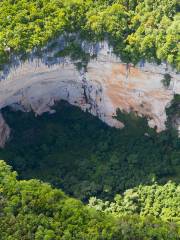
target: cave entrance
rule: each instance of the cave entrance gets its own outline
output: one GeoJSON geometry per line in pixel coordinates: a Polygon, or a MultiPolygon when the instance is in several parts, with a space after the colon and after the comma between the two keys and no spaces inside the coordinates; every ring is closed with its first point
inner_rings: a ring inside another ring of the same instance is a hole
{"type": "Polygon", "coordinates": [[[107,199],[113,198],[115,194],[142,183],[146,184],[151,183],[154,179],[161,183],[164,183],[171,179],[179,182],[180,178],[178,174],[180,169],[179,156],[180,142],[178,138],[168,131],[158,134],[154,132],[150,135],[143,133],[139,134],[139,127],[129,126],[122,129],[111,128],[97,118],[86,112],[81,111],[78,107],[74,107],[66,102],[62,101],[55,105],[56,114],[50,114],[46,113],[41,116],[35,117],[32,112],[27,113],[19,111],[14,112],[7,108],[3,110],[3,115],[12,130],[11,138],[4,149],[0,149],[0,158],[8,162],[14,169],[18,171],[20,179],[28,179],[37,178],[62,189],[68,194],[86,201],[92,196],[96,196],[100,198],[107,199]]]}

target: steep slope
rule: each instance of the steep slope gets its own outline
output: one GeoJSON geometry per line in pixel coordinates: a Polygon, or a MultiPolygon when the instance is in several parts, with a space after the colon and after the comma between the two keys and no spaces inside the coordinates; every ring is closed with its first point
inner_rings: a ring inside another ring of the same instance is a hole
{"type": "Polygon", "coordinates": [[[15,61],[13,65],[2,75],[0,83],[0,109],[10,105],[15,109],[21,109],[25,111],[33,110],[38,116],[44,112],[50,111],[55,102],[61,100],[66,100],[71,104],[79,106],[81,109],[86,110],[95,115],[111,126],[121,127],[124,125],[114,118],[117,109],[127,112],[134,111],[137,115],[147,117],[149,126],[157,128],[157,132],[165,129],[165,123],[167,119],[166,112],[166,107],[170,106],[172,100],[175,94],[180,94],[180,75],[164,64],[158,66],[155,64],[142,63],[135,67],[130,64],[125,64],[117,57],[112,52],[112,48],[109,47],[107,42],[92,44],[85,42],[81,42],[81,47],[86,54],[93,55],[97,57],[89,61],[85,67],[77,68],[78,62],[83,64],[83,60],[73,60],[68,57],[55,57],[62,47],[63,38],[61,37],[56,42],[56,47],[52,50],[45,49],[40,59],[32,55],[32,58],[24,62],[15,61]],[[163,81],[166,76],[170,76],[170,82],[168,86],[163,85],[163,81]]]}
{"type": "MultiPolygon", "coordinates": [[[[158,0],[154,1],[150,0],[127,1],[121,0],[77,0],[49,0],[30,0],[9,1],[3,0],[0,5],[0,109],[8,105],[27,111],[32,109],[37,115],[49,110],[54,102],[63,99],[88,111],[97,116],[111,126],[121,127],[124,125],[113,118],[118,108],[127,112],[132,111],[141,116],[147,116],[150,127],[156,127],[158,131],[164,130],[167,117],[165,110],[170,104],[175,94],[179,94],[180,90],[179,84],[180,78],[176,71],[180,70],[179,61],[179,5],[177,0],[158,0]]],[[[5,144],[3,140],[1,145],[5,144]]]]}
{"type": "MultiPolygon", "coordinates": [[[[126,217],[117,217],[111,214],[105,214],[99,211],[98,212],[85,206],[78,200],[70,198],[59,189],[53,189],[50,185],[37,181],[39,180],[19,181],[16,178],[17,174],[11,171],[11,168],[2,161],[0,161],[0,202],[1,206],[0,223],[0,238],[3,240],[11,239],[15,240],[24,239],[30,240],[34,239],[39,240],[43,239],[48,240],[75,240],[79,239],[94,240],[116,240],[149,239],[179,240],[179,230],[178,217],[171,218],[175,222],[167,222],[151,217],[142,218],[138,216],[133,215],[126,217]]],[[[178,186],[171,184],[168,192],[174,194],[174,191],[178,192],[178,186]]],[[[171,206],[176,208],[176,202],[171,206]]]]}

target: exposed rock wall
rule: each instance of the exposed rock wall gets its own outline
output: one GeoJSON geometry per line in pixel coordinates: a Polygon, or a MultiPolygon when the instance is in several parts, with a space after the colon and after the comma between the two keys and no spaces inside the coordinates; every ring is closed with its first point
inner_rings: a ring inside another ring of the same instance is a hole
{"type": "MultiPolygon", "coordinates": [[[[136,112],[140,116],[146,116],[150,127],[156,127],[159,132],[165,129],[165,123],[167,119],[165,108],[170,105],[175,93],[180,95],[180,76],[165,65],[158,66],[154,64],[142,63],[137,68],[123,63],[114,55],[106,42],[90,46],[82,44],[85,50],[93,54],[96,53],[97,57],[89,62],[86,69],[78,70],[72,61],[68,58],[58,58],[56,59],[52,57],[52,52],[46,51],[41,60],[34,57],[9,69],[1,74],[0,89],[0,109],[10,105],[16,109],[20,109],[24,111],[28,111],[32,110],[38,115],[48,111],[53,112],[51,109],[55,102],[62,99],[67,101],[72,104],[80,107],[84,110],[88,110],[92,114],[97,116],[111,126],[121,127],[124,125],[112,117],[116,114],[117,107],[127,112],[132,111],[136,112]],[[164,87],[162,81],[165,73],[171,74],[171,82],[168,88],[164,87]]],[[[2,146],[7,138],[0,135],[2,146]]]]}
{"type": "Polygon", "coordinates": [[[134,111],[140,116],[146,116],[150,127],[157,127],[157,131],[161,131],[165,129],[165,123],[167,119],[166,113],[165,109],[170,105],[175,93],[176,94],[180,94],[180,75],[170,70],[166,70],[166,65],[157,66],[152,64],[146,64],[142,67],[138,66],[137,67],[129,66],[120,62],[116,59],[112,57],[107,59],[105,55],[98,57],[97,62],[91,62],[88,66],[87,76],[88,82],[98,83],[102,88],[103,98],[103,108],[106,115],[111,116],[115,114],[117,107],[127,112],[134,111]],[[171,82],[169,87],[167,88],[163,86],[162,80],[167,72],[171,75],[171,82]]]}
{"type": "Polygon", "coordinates": [[[10,135],[10,129],[8,125],[6,123],[1,113],[0,114],[0,147],[4,147],[4,146],[10,135]]]}

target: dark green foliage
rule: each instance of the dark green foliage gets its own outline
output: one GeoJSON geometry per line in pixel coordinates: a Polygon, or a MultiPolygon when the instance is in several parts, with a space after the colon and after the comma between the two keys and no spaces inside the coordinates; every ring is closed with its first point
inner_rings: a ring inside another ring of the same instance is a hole
{"type": "Polygon", "coordinates": [[[89,53],[85,53],[82,49],[80,44],[75,42],[75,41],[71,40],[64,49],[55,54],[55,57],[63,57],[68,56],[73,60],[75,64],[78,69],[79,70],[83,68],[86,69],[86,67],[90,59],[91,58],[92,58],[89,53]]]}
{"type": "Polygon", "coordinates": [[[179,232],[178,234],[179,225],[172,223],[166,223],[151,217],[143,218],[133,215],[126,217],[117,217],[112,214],[105,214],[85,206],[79,201],[68,197],[60,190],[54,189],[49,185],[36,180],[22,181],[16,181],[16,172],[11,172],[11,168],[2,161],[0,161],[0,240],[18,240],[22,239],[29,240],[97,240],[151,240],[155,239],[158,240],[179,240],[179,232]]]}
{"type": "Polygon", "coordinates": [[[49,40],[54,38],[61,34],[70,33],[78,33],[82,39],[93,41],[108,39],[113,46],[116,54],[120,55],[122,59],[126,62],[136,63],[142,59],[159,62],[165,61],[179,69],[180,69],[179,52],[180,31],[179,26],[180,19],[178,11],[179,5],[177,0],[151,0],[137,1],[115,0],[110,1],[94,0],[21,0],[14,1],[8,0],[2,0],[0,3],[0,65],[5,63],[10,59],[12,54],[16,53],[24,56],[30,52],[35,48],[40,48],[46,44],[49,40]]]}
{"type": "Polygon", "coordinates": [[[156,134],[154,130],[147,127],[145,119],[138,118],[134,115],[123,114],[118,111],[118,117],[125,123],[126,127],[121,130],[109,127],[96,118],[87,113],[83,113],[80,109],[71,106],[66,103],[61,103],[56,106],[57,113],[53,115],[44,114],[43,116],[35,118],[33,113],[11,112],[6,109],[3,113],[8,123],[12,129],[12,138],[4,150],[0,150],[0,158],[5,159],[19,172],[20,178],[27,179],[36,178],[41,179],[63,189],[67,193],[72,195],[85,201],[91,196],[96,196],[103,199],[112,199],[116,193],[120,193],[127,189],[138,185],[142,183],[147,184],[151,184],[154,179],[161,183],[165,183],[170,179],[180,182],[179,170],[180,166],[180,142],[174,131],[165,131],[160,134],[156,134]]]}
{"type": "Polygon", "coordinates": [[[163,85],[167,88],[170,86],[171,78],[172,78],[170,74],[164,74],[164,78],[162,80],[163,85]]]}
{"type": "Polygon", "coordinates": [[[175,126],[177,127],[177,123],[176,122],[178,118],[179,120],[180,116],[180,94],[175,94],[173,99],[171,103],[171,106],[168,108],[166,110],[168,116],[167,127],[169,128],[173,128],[171,127],[175,126]]]}
{"type": "Polygon", "coordinates": [[[147,127],[148,125],[147,119],[144,117],[138,117],[138,116],[135,112],[131,111],[130,113],[124,112],[126,111],[122,111],[119,109],[118,108],[116,112],[116,116],[115,118],[120,121],[128,128],[132,130],[132,133],[133,131],[135,135],[141,135],[149,133],[155,133],[154,129],[151,129],[147,127]]]}

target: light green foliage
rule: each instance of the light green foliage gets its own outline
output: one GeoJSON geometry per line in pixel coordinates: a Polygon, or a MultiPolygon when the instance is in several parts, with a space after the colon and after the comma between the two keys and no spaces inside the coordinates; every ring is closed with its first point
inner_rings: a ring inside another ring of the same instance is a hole
{"type": "MultiPolygon", "coordinates": [[[[84,207],[80,201],[69,198],[60,190],[54,189],[49,185],[36,180],[22,181],[17,181],[15,173],[10,171],[10,168],[2,161],[0,161],[0,179],[1,199],[0,203],[1,208],[0,221],[0,239],[4,240],[11,239],[15,240],[24,239],[35,239],[39,240],[43,239],[81,239],[87,235],[87,239],[91,239],[91,233],[89,233],[93,220],[94,228],[100,231],[97,235],[94,232],[95,239],[99,239],[102,232],[102,227],[106,232],[107,223],[104,222],[103,218],[99,216],[99,223],[98,221],[98,217],[93,217],[88,210],[84,207]]],[[[107,233],[106,239],[110,239],[107,233]]]]}
{"type": "MultiPolygon", "coordinates": [[[[60,240],[136,240],[178,240],[180,236],[179,224],[180,220],[179,212],[180,192],[179,185],[172,182],[162,185],[155,183],[148,186],[139,184],[151,184],[155,179],[162,184],[171,178],[179,182],[180,158],[180,143],[175,132],[169,130],[157,135],[154,130],[147,128],[146,120],[137,118],[134,114],[125,114],[118,111],[118,116],[128,127],[122,130],[112,129],[86,113],[82,114],[77,108],[62,107],[60,104],[57,108],[57,115],[36,118],[30,113],[17,113],[11,114],[6,110],[4,114],[13,130],[13,139],[6,148],[0,150],[0,156],[8,161],[20,174],[19,179],[37,178],[47,181],[86,202],[89,197],[95,194],[97,198],[90,198],[89,207],[83,205],[80,201],[69,197],[60,190],[38,180],[16,180],[17,174],[4,162],[0,160],[0,239],[5,240],[60,240]],[[104,200],[111,199],[116,193],[121,193],[115,197],[114,202],[104,200]]],[[[40,50],[50,40],[62,34],[77,33],[80,38],[96,42],[107,38],[114,49],[114,52],[127,62],[136,63],[141,60],[156,61],[165,61],[180,70],[180,24],[179,5],[177,0],[50,0],[1,0],[0,5],[0,68],[9,61],[14,54],[26,58],[33,49],[40,50]]],[[[83,52],[80,45],[72,41],[63,51],[59,52],[57,56],[69,56],[77,62],[78,68],[85,67],[90,59],[90,55],[83,52]]],[[[176,95],[171,108],[168,109],[169,117],[169,122],[173,122],[173,113],[179,114],[179,96],[176,95]]],[[[168,87],[169,80],[166,75],[165,83],[168,87]]]]}
{"type": "Polygon", "coordinates": [[[116,217],[111,214],[106,214],[96,211],[85,206],[79,201],[68,197],[60,190],[54,189],[49,185],[41,182],[37,180],[21,181],[16,180],[16,173],[11,172],[11,168],[2,161],[0,161],[0,238],[2,240],[18,240],[22,239],[31,240],[33,239],[38,240],[100,240],[129,240],[136,239],[149,240],[153,239],[162,240],[178,240],[178,225],[174,223],[168,223],[152,218],[146,218],[146,219],[131,215],[127,217],[116,217]]]}
{"type": "Polygon", "coordinates": [[[11,52],[22,53],[30,52],[34,47],[38,47],[43,45],[51,38],[55,37],[55,35],[62,33],[63,28],[65,24],[64,12],[63,10],[61,1],[52,0],[50,1],[46,0],[28,1],[26,0],[10,1],[5,0],[0,2],[0,46],[1,62],[6,58],[7,58],[10,53],[5,50],[10,48],[11,52]]]}
{"type": "Polygon", "coordinates": [[[94,208],[97,210],[114,214],[118,216],[126,215],[137,214],[141,216],[148,216],[146,215],[163,218],[163,220],[176,221],[180,223],[180,185],[176,185],[175,183],[169,182],[162,186],[161,186],[156,183],[150,186],[145,186],[141,185],[135,188],[125,191],[123,195],[118,195],[114,198],[114,202],[104,201],[100,200],[95,197],[90,198],[89,202],[89,206],[94,208]]]}
{"type": "Polygon", "coordinates": [[[137,6],[132,18],[132,28],[136,29],[136,31],[129,35],[127,39],[131,49],[139,52],[140,56],[141,56],[147,59],[152,60],[157,57],[157,59],[167,60],[171,64],[175,64],[178,69],[180,63],[179,58],[179,44],[180,36],[179,19],[177,11],[178,5],[178,1],[176,0],[168,1],[170,0],[155,0],[157,1],[149,0],[144,1],[139,1],[139,4],[137,6]],[[176,25],[176,30],[174,29],[176,25]]]}
{"type": "Polygon", "coordinates": [[[178,0],[152,0],[136,1],[114,0],[110,1],[94,0],[30,0],[31,1],[23,0],[2,0],[0,3],[0,64],[7,63],[13,53],[24,55],[28,53],[34,48],[40,48],[50,40],[61,34],[70,33],[78,33],[82,39],[97,41],[104,39],[108,39],[113,46],[116,54],[120,55],[123,60],[127,62],[137,63],[140,59],[146,59],[149,61],[166,61],[180,70],[179,42],[180,36],[178,6],[178,0]]]}

